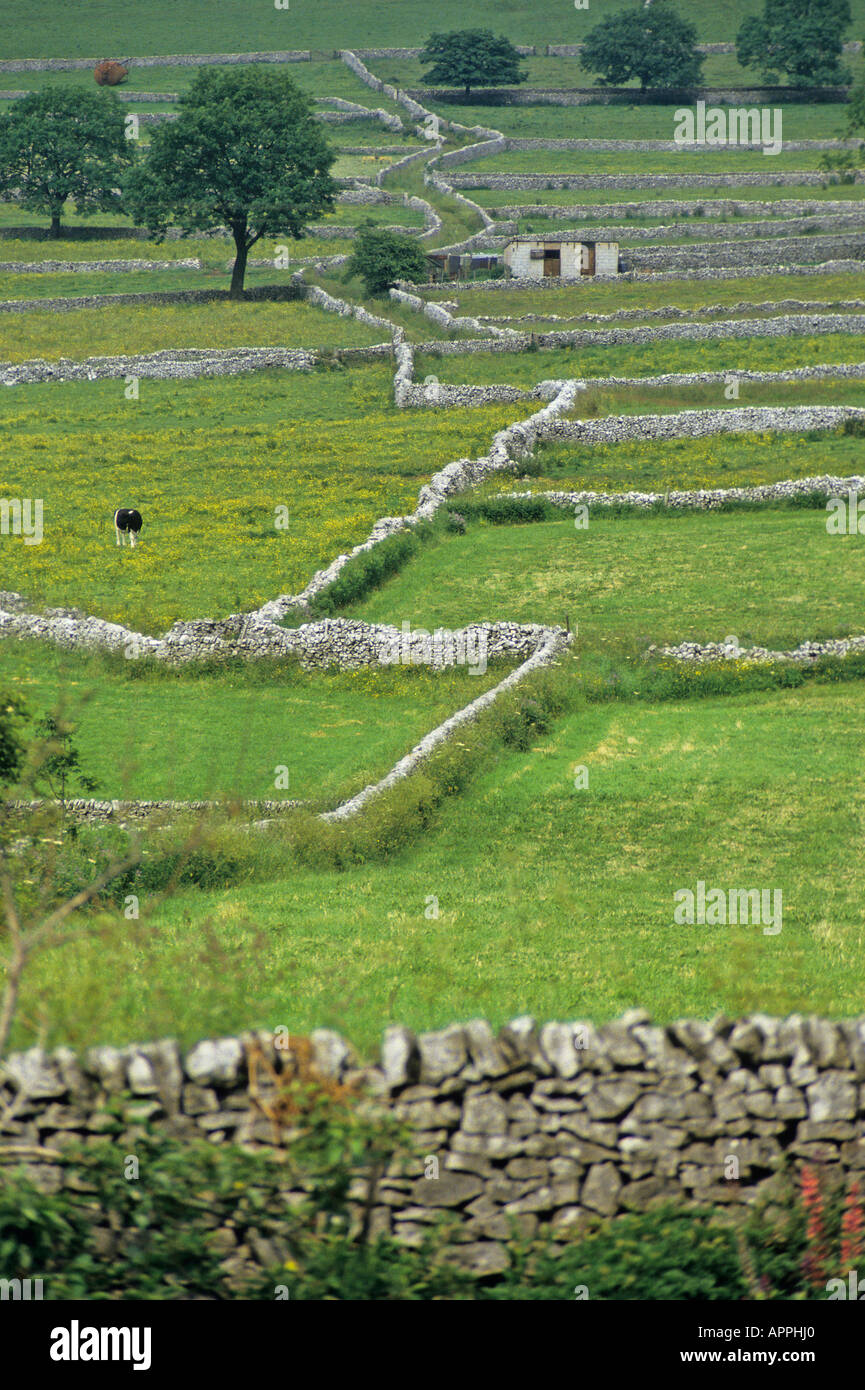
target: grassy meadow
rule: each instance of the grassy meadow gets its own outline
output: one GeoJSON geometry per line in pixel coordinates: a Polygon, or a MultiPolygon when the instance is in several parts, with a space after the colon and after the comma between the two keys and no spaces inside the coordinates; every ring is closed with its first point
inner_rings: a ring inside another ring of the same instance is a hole
{"type": "MultiPolygon", "coordinates": [[[[214,849],[169,897],[145,884],[142,922],[133,926],[109,902],[60,950],[39,956],[27,974],[13,1045],[203,1038],[258,1026],[335,1027],[370,1053],[391,1020],[423,1030],[474,1016],[606,1019],[639,1004],[660,1020],[746,1010],[860,1013],[865,945],[861,843],[865,798],[857,749],[865,710],[864,662],[813,672],[756,672],[742,663],[708,673],[640,659],[649,644],[727,637],[777,647],[864,631],[865,544],[859,536],[828,536],[822,507],[596,517],[581,531],[566,513],[522,526],[479,521],[471,506],[497,492],[581,488],[617,491],[754,484],[817,474],[863,473],[861,437],[816,431],[584,447],[551,441],[465,498],[465,535],[438,523],[401,569],[338,615],[434,629],[487,619],[572,624],[578,637],[556,667],[511,694],[350,824],[327,826],[302,809],[255,833],[217,817],[214,849]],[[697,882],[782,888],[784,929],[673,927],[673,892],[697,882]]],[[[2,493],[44,499],[45,539],[38,547],[2,537],[2,588],[159,634],[177,619],[227,616],[304,587],[316,571],[366,538],[379,517],[410,512],[430,475],[454,459],[485,455],[497,430],[536,411],[536,399],[463,410],[396,410],[391,358],[346,366],[331,358],[309,373],[275,371],[196,380],[140,381],[138,400],[126,399],[123,380],[18,386],[0,394],[2,493]],[[111,515],[120,504],[140,507],[145,526],[136,551],[116,548],[111,515]]],[[[104,799],[303,799],[320,810],[381,777],[427,732],[508,670],[306,672],[289,662],[166,671],[142,662],[71,653],[0,638],[0,689],[22,693],[34,717],[56,707],[73,720],[82,763],[104,799]]],[[[314,61],[291,64],[290,75],[307,94],[406,111],[363,84],[333,53],[342,46],[407,46],[465,22],[464,8],[444,0],[433,16],[409,0],[293,0],[289,10],[231,0],[203,9],[184,0],[77,0],[56,23],[56,4],[0,0],[5,57],[76,56],[133,55],[311,49],[314,61]]],[[[415,380],[533,388],[542,379],[781,369],[865,359],[859,332],[624,344],[451,355],[435,348],[452,334],[332,269],[307,278],[387,319],[433,349],[416,357],[415,380]]],[[[253,301],[0,312],[1,362],[212,347],[352,348],[386,340],[388,333],[295,301],[253,301]]],[[[45,240],[46,218],[0,204],[0,300],[227,287],[232,244],[219,236],[152,242],[114,212],[83,219],[69,209],[60,241],[45,240]],[[201,269],[127,273],[15,271],[20,261],[194,257],[201,269]]],[[[599,283],[505,293],[447,283],[430,292],[472,316],[537,316],[700,308],[721,319],[771,313],[738,306],[821,301],[842,311],[864,295],[861,275],[763,273],[731,279],[599,283]]],[[[821,152],[622,152],[528,150],[460,165],[460,173],[732,175],[816,170],[821,152]]],[[[640,204],[682,196],[701,222],[708,199],[725,198],[731,223],[765,200],[783,220],[792,199],[859,208],[865,185],[470,190],[485,208],[637,206],[633,227],[673,220],[639,216],[640,204]]],[[[673,133],[670,106],[520,107],[435,102],[440,115],[529,138],[666,139],[673,133]]],[[[865,383],[854,380],[749,385],[729,402],[720,387],[591,389],[576,402],[574,418],[769,404],[865,404],[865,383]]],[[[477,0],[471,21],[535,45],[577,42],[623,0],[541,10],[523,0],[477,0]]],[[[420,141],[368,122],[329,126],[339,176],[368,178],[420,141]]],[[[430,199],[444,224],[426,248],[461,242],[481,229],[467,203],[429,187],[418,163],[387,177],[385,188],[430,199]]],[[[783,103],[787,140],[834,137],[842,108],[783,103]]],[[[340,229],[371,221],[420,228],[422,216],[399,205],[339,205],[319,222],[340,229]]],[[[195,68],[133,65],[124,93],[184,93],[195,68]]],[[[757,0],[694,11],[702,40],[728,41],[757,0]]],[[[590,85],[578,62],[538,54],[526,60],[532,84],[590,85]]],[[[351,249],[314,231],[298,241],[262,240],[256,259],[287,243],[290,262],[351,249]]],[[[0,87],[93,86],[91,72],[5,74],[0,87]]],[[[373,72],[406,88],[423,80],[417,62],[371,58],[373,72]]],[[[732,55],[711,56],[706,81],[748,81],[732,55]]],[[[95,861],[121,833],[113,825],[75,841],[95,861]]],[[[288,279],[272,266],[249,270],[253,288],[288,279]]],[[[163,826],[148,837],[154,860],[175,842],[163,826]]],[[[865,0],[853,0],[853,37],[862,37],[865,0]]]]}
{"type": "Polygon", "coordinates": [[[37,310],[3,317],[2,351],[5,361],[17,362],[40,357],[53,361],[65,356],[77,360],[92,356],[143,354],[171,348],[309,347],[314,348],[360,347],[386,341],[386,330],[330,314],[300,301],[216,302],[201,304],[126,305],[119,314],[106,318],[89,308],[63,311],[37,310]]]}
{"type": "MultiPolygon", "coordinates": [[[[497,406],[448,413],[444,420],[424,412],[400,412],[392,404],[392,366],[388,360],[349,369],[260,373],[185,381],[141,380],[139,400],[126,400],[123,380],[21,387],[3,392],[4,481],[10,495],[43,498],[45,538],[40,546],[5,539],[3,584],[36,602],[71,606],[157,634],[178,618],[217,617],[255,607],[280,593],[298,591],[339,553],[365,540],[378,517],[411,511],[429,474],[457,457],[486,452],[495,432],[534,407],[497,406]],[[116,548],[112,522],[114,508],[135,502],[146,521],[137,549],[116,548]],[[289,507],[288,529],[276,529],[276,507],[289,507]]],[[[344,331],[344,319],[320,313],[317,319],[329,329],[344,331]]],[[[53,316],[61,334],[68,315],[53,316]]]]}
{"type": "Polygon", "coordinates": [[[13,639],[0,640],[0,667],[4,681],[13,683],[37,718],[55,710],[76,726],[75,740],[83,765],[95,782],[95,797],[158,800],[300,799],[327,808],[385,774],[422,736],[508,672],[507,664],[472,676],[464,667],[434,674],[429,668],[400,665],[350,672],[302,670],[295,662],[240,663],[223,670],[168,669],[145,661],[63,651],[13,639]],[[276,783],[278,768],[288,769],[288,789],[276,783]]]}
{"type": "Polygon", "coordinates": [[[650,643],[665,644],[685,640],[716,641],[734,633],[743,641],[776,649],[795,647],[802,639],[843,635],[865,629],[862,592],[865,581],[865,549],[858,535],[827,535],[825,509],[762,509],[744,512],[663,514],[640,517],[592,517],[585,529],[576,529],[573,517],[521,525],[470,525],[466,535],[449,537],[424,549],[376,592],[345,611],[351,616],[382,622],[388,613],[419,627],[452,626],[459,621],[483,621],[505,611],[514,621],[579,623],[579,652],[638,656],[650,643]]]}
{"type": "Polygon", "coordinates": [[[459,313],[474,315],[519,315],[524,313],[570,315],[672,307],[691,309],[793,299],[839,304],[864,297],[861,277],[854,273],[822,273],[813,275],[806,274],[745,276],[713,281],[661,280],[657,282],[590,282],[546,288],[538,292],[521,288],[509,289],[506,295],[499,291],[486,289],[481,281],[472,286],[436,286],[427,293],[426,298],[457,300],[459,313]]]}
{"type": "MultiPolygon", "coordinates": [[[[858,683],[654,704],[631,701],[578,707],[524,751],[505,749],[490,757],[458,799],[434,814],[422,839],[385,860],[329,870],[301,866],[226,890],[181,890],[133,929],[119,914],[103,919],[93,933],[36,960],[25,985],[19,1041],[45,1019],[48,1041],[82,1045],[171,1035],[185,1042],[256,1026],[335,1027],[372,1055],[386,1023],[397,1020],[419,1030],[478,1016],[497,1024],[528,1011],[540,1018],[609,1018],[640,1004],[658,1020],[754,1011],[855,1015],[860,1011],[865,942],[861,856],[853,852],[839,864],[839,846],[861,844],[865,796],[855,749],[865,714],[865,687],[858,683]],[[755,927],[674,927],[673,892],[700,879],[712,885],[771,885],[783,890],[783,931],[771,937],[755,927]],[[575,791],[575,768],[588,769],[589,787],[575,791]],[[439,898],[439,917],[424,916],[430,894],[439,898]]],[[[259,851],[279,858],[279,839],[259,851]]]]}
{"type": "MultiPolygon", "coordinates": [[[[373,0],[294,0],[290,10],[278,11],[263,5],[252,10],[243,0],[227,0],[208,10],[204,24],[200,8],[188,0],[157,0],[131,11],[121,0],[80,0],[58,26],[56,12],[48,0],[33,0],[24,15],[14,0],[1,0],[0,18],[8,32],[6,47],[9,57],[92,56],[95,34],[99,35],[102,49],[139,54],[193,52],[244,52],[274,49],[309,49],[320,52],[348,46],[410,46],[423,43],[433,20],[412,0],[390,0],[385,7],[373,0]]],[[[579,43],[591,27],[620,8],[619,0],[593,0],[590,12],[564,8],[539,9],[528,0],[476,0],[471,9],[472,24],[505,32],[515,43],[579,43]]],[[[752,0],[732,0],[721,10],[710,7],[695,8],[692,17],[703,42],[727,42],[744,19],[755,12],[752,0]]],[[[440,32],[459,27],[466,21],[465,6],[456,0],[443,0],[433,19],[440,32]]],[[[852,0],[853,31],[860,32],[865,22],[864,0],[852,0]]]]}
{"type": "MultiPolygon", "coordinates": [[[[758,371],[777,371],[821,363],[834,365],[863,361],[862,335],[832,333],[782,337],[758,337],[654,340],[643,325],[644,337],[633,344],[588,345],[578,342],[574,347],[539,348],[537,353],[498,352],[457,355],[418,354],[415,371],[422,382],[428,374],[437,376],[442,383],[507,384],[530,390],[541,379],[623,377],[630,378],[671,373],[758,371]]],[[[619,326],[640,328],[637,323],[619,326]]],[[[612,325],[597,325],[600,331],[612,325]]]]}
{"type": "MultiPolygon", "coordinates": [[[[590,446],[553,440],[541,441],[532,462],[530,483],[532,490],[660,491],[757,485],[822,475],[844,477],[863,473],[861,440],[837,430],[807,433],[766,431],[657,441],[649,439],[590,446]]],[[[519,468],[515,475],[488,479],[477,491],[481,494],[527,490],[519,468]]],[[[717,391],[713,402],[708,386],[698,389],[694,401],[681,400],[684,407],[721,409],[717,391]]],[[[762,403],[757,387],[743,382],[739,402],[724,402],[725,407],[762,403]]],[[[646,413],[663,413],[664,392],[644,392],[646,413]]],[[[802,403],[781,393],[775,398],[782,404],[802,403]]]]}

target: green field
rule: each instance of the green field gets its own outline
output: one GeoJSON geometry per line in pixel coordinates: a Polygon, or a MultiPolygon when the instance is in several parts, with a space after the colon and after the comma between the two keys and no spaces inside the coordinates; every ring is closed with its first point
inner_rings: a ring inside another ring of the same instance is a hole
{"type": "MultiPolygon", "coordinates": [[[[529,174],[538,176],[577,175],[585,174],[600,175],[699,174],[766,174],[777,172],[818,170],[822,152],[818,150],[782,150],[769,157],[759,150],[739,150],[709,147],[692,150],[684,148],[677,152],[650,151],[540,150],[509,150],[468,161],[458,167],[458,175],[529,174]]],[[[595,189],[596,200],[603,191],[595,189]]],[[[701,187],[700,195],[708,196],[701,187]]]]}
{"type": "MultiPolygon", "coordinates": [[[[482,124],[498,130],[506,135],[522,139],[672,140],[677,126],[674,106],[620,105],[561,106],[557,105],[454,105],[426,98],[423,103],[439,111],[446,119],[469,125],[482,124]]],[[[789,103],[781,106],[783,138],[787,140],[835,139],[845,124],[844,106],[838,104],[812,105],[789,103]]],[[[546,168],[547,151],[534,152],[546,168]]],[[[584,73],[576,85],[591,85],[584,73]]],[[[547,59],[547,66],[560,61],[563,67],[569,60],[547,59]]],[[[548,85],[571,85],[556,82],[556,72],[548,85]]],[[[646,151],[648,160],[658,152],[646,151]]]]}
{"type": "MultiPolygon", "coordinates": [[[[57,22],[57,12],[48,0],[33,0],[24,15],[15,0],[2,0],[0,18],[7,32],[6,50],[9,57],[92,56],[97,34],[103,51],[116,50],[123,53],[234,52],[283,48],[325,50],[353,45],[408,46],[422,43],[433,25],[442,31],[460,26],[466,19],[465,6],[455,0],[444,0],[433,17],[419,9],[415,0],[388,0],[386,7],[374,0],[295,0],[290,10],[280,11],[264,6],[251,10],[244,0],[226,0],[208,10],[204,22],[200,8],[188,0],[155,0],[131,10],[120,0],[81,0],[57,22]]],[[[579,43],[592,26],[621,7],[620,0],[593,0],[591,11],[553,8],[544,10],[526,0],[478,0],[471,8],[472,24],[505,32],[515,43],[579,43]]],[[[695,9],[692,16],[702,41],[727,41],[744,18],[759,11],[752,0],[733,0],[723,9],[695,9]]],[[[865,18],[863,0],[852,0],[853,32],[861,31],[865,18]]]]}
{"type": "MultiPolygon", "coordinates": [[[[4,392],[2,424],[7,454],[3,483],[11,495],[43,498],[45,536],[41,545],[4,541],[3,586],[21,591],[32,601],[78,606],[107,618],[158,633],[178,617],[219,616],[255,607],[282,592],[296,592],[337,554],[364,540],[378,517],[413,510],[419,488],[433,471],[461,455],[485,453],[495,432],[534,407],[506,405],[437,415],[398,411],[392,404],[392,365],[388,361],[346,370],[262,373],[186,381],[141,381],[139,401],[125,399],[123,380],[31,386],[4,392]],[[147,521],[137,550],[116,548],[111,521],[115,507],[134,501],[147,521]],[[276,506],[289,506],[289,530],[275,529],[276,506]]],[[[320,322],[344,329],[345,320],[321,313],[320,322]]],[[[69,315],[54,316],[61,327],[69,315]]]]}
{"type": "MultiPolygon", "coordinates": [[[[85,1045],[173,1035],[185,1042],[255,1026],[336,1027],[371,1055],[390,1020],[422,1030],[473,1016],[488,1018],[494,1027],[517,1015],[604,1020],[631,1006],[648,1007],[658,1022],[689,1016],[799,1011],[852,1017],[860,1010],[865,938],[861,861],[855,854],[839,870],[838,845],[858,843],[865,801],[856,748],[865,716],[865,687],[847,685],[648,705],[635,702],[579,706],[525,752],[503,751],[493,758],[459,800],[437,814],[422,840],[387,860],[334,871],[294,868],[270,881],[219,891],[182,890],[134,929],[122,919],[35,961],[22,998],[22,1017],[47,1019],[47,1041],[85,1045]],[[778,886],[783,891],[784,930],[772,938],[753,928],[673,927],[673,893],[700,880],[724,886],[778,886]],[[589,768],[589,788],[574,790],[574,768],[589,768]],[[424,916],[430,893],[440,900],[437,920],[424,916]]],[[[22,1024],[17,1041],[29,1041],[34,1034],[22,1024]]]]}
{"type": "Polygon", "coordinates": [[[189,667],[176,672],[118,657],[76,655],[8,638],[0,641],[0,668],[4,681],[12,681],[37,716],[57,707],[76,727],[75,741],[83,765],[96,783],[93,795],[104,798],[179,799],[229,798],[300,799],[326,807],[379,778],[426,733],[507,673],[505,665],[472,676],[464,667],[437,674],[426,668],[399,666],[348,673],[303,671],[294,663],[274,662],[203,674],[189,667]],[[288,768],[288,788],[276,790],[278,767],[288,768]]]}
{"type": "MultiPolygon", "coordinates": [[[[540,475],[532,478],[532,489],[591,490],[617,492],[751,486],[826,474],[844,477],[863,473],[861,441],[842,432],[774,433],[711,436],[701,439],[643,440],[589,447],[557,441],[540,441],[533,463],[540,475]]],[[[703,387],[682,404],[687,408],[723,408],[717,391],[713,402],[709,388],[703,387]]],[[[506,477],[488,480],[479,491],[483,493],[526,489],[526,483],[506,477]]],[[[739,402],[723,402],[723,406],[762,404],[758,386],[742,383],[739,402]]],[[[664,391],[646,391],[643,396],[645,413],[664,412],[664,391]]],[[[778,394],[784,404],[801,403],[778,394]]],[[[598,408],[606,397],[597,392],[598,408]]]]}
{"type": "Polygon", "coordinates": [[[620,309],[699,308],[708,305],[734,305],[741,302],[756,303],[790,299],[838,303],[865,297],[861,275],[851,274],[790,275],[781,276],[761,275],[730,280],[634,282],[584,282],[560,288],[489,290],[479,283],[470,288],[456,284],[445,287],[437,286],[426,292],[426,298],[457,300],[459,313],[469,315],[509,315],[554,313],[562,316],[588,313],[613,313],[620,309]]]}
{"type": "Polygon", "coordinates": [[[39,310],[4,316],[2,350],[4,361],[17,362],[39,357],[54,361],[62,356],[78,359],[93,356],[142,354],[169,348],[221,348],[266,346],[331,348],[369,345],[387,340],[387,331],[326,312],[301,302],[221,302],[192,305],[124,305],[121,314],[105,316],[90,309],[72,309],[61,314],[39,310]]]}
{"type": "MultiPolygon", "coordinates": [[[[301,62],[288,65],[288,72],[294,82],[311,98],[340,97],[371,108],[381,107],[391,113],[405,115],[403,108],[367,86],[343,63],[330,57],[330,61],[301,62]]],[[[115,90],[122,102],[126,93],[147,92],[184,93],[194,80],[198,68],[178,65],[139,67],[132,62],[127,80],[115,90]]],[[[91,87],[93,83],[92,71],[78,70],[57,72],[29,71],[0,74],[1,90],[39,90],[57,85],[67,87],[91,87]]],[[[130,102],[130,110],[141,113],[147,110],[169,112],[177,109],[175,102],[161,102],[156,103],[130,102]]],[[[17,16],[14,28],[20,32],[21,25],[17,16]]],[[[21,56],[41,56],[32,52],[21,56]]],[[[76,56],[69,52],[57,56],[76,56]]],[[[343,128],[351,131],[354,123],[343,128]]],[[[322,110],[333,109],[323,104],[322,110]]],[[[0,7],[0,21],[4,10],[0,7]]]]}
{"type": "Polygon", "coordinates": [[[861,335],[828,334],[817,336],[760,338],[654,341],[650,339],[631,345],[593,346],[541,349],[536,353],[481,353],[462,356],[423,355],[416,360],[416,372],[420,381],[433,374],[443,383],[506,383],[529,389],[540,379],[579,378],[615,376],[627,378],[677,372],[764,370],[773,371],[819,363],[860,362],[863,350],[861,335]]]}
{"type": "Polygon", "coordinates": [[[790,648],[807,638],[865,630],[862,587],[865,576],[865,547],[858,536],[828,536],[825,508],[592,519],[585,530],[576,529],[572,518],[514,526],[471,525],[465,536],[449,538],[425,549],[375,593],[351,608],[348,615],[381,622],[391,613],[427,629],[489,619],[504,613],[518,622],[561,622],[566,613],[579,628],[579,653],[637,656],[650,643],[721,640],[729,632],[761,646],[790,648]]]}
{"type": "MultiPolygon", "coordinates": [[[[577,398],[576,408],[570,412],[570,417],[587,418],[608,415],[624,416],[629,415],[664,414],[690,410],[777,405],[865,406],[865,379],[829,379],[822,380],[764,382],[740,380],[738,399],[728,399],[724,383],[702,383],[690,386],[591,388],[577,398]]],[[[830,454],[838,446],[855,457],[855,440],[833,436],[823,440],[823,446],[830,454]]],[[[759,469],[759,458],[750,452],[747,461],[743,458],[743,473],[747,474],[749,468],[759,469]]],[[[547,454],[549,446],[542,445],[542,453],[547,454]]]]}
{"type": "MultiPolygon", "coordinates": [[[[135,929],[110,911],[61,951],[38,957],[27,975],[15,1040],[83,1045],[169,1035],[184,1040],[282,1022],[298,1033],[331,1024],[369,1050],[389,1020],[424,1029],[471,1016],[610,1017],[629,1005],[647,1006],[658,1019],[749,1010],[849,1013],[860,1011],[865,917],[858,845],[865,799],[856,757],[865,704],[857,661],[804,683],[737,664],[709,675],[639,660],[648,644],[726,637],[781,647],[865,630],[863,538],[828,536],[822,507],[596,518],[580,531],[566,513],[531,524],[488,525],[471,508],[498,491],[729,486],[863,470],[861,437],[814,431],[584,447],[554,442],[461,499],[469,524],[461,536],[439,521],[403,568],[342,611],[352,617],[432,628],[483,619],[577,624],[577,641],[555,669],[521,688],[353,822],[333,827],[295,811],[266,833],[220,824],[212,872],[164,903],[144,892],[144,921],[135,929]],[[672,927],[673,892],[698,880],[784,889],[782,934],[672,927]],[[574,766],[589,768],[589,787],[575,791],[574,766]],[[442,905],[439,918],[424,916],[430,894],[442,905]]],[[[497,430],[536,411],[537,400],[472,409],[397,411],[391,358],[347,367],[330,358],[313,371],[141,383],[138,401],[125,399],[123,380],[18,387],[2,393],[3,492],[45,501],[45,541],[35,547],[4,537],[2,584],[37,604],[68,605],[157,634],[178,618],[220,617],[302,589],[316,571],[366,538],[379,517],[410,512],[430,475],[453,459],[485,455],[497,430]],[[118,505],[138,505],[146,521],[138,549],[116,548],[110,518],[118,505]]],[[[100,796],[157,799],[298,797],[323,808],[380,776],[424,734],[498,678],[413,670],[311,675],[288,663],[175,672],[0,640],[0,684],[22,691],[37,715],[61,700],[100,796]],[[273,772],[285,765],[291,785],[277,791],[273,772]]],[[[231,0],[203,9],[184,0],[78,0],[74,8],[0,1],[7,57],[313,49],[314,60],[288,69],[304,91],[401,112],[406,138],[367,121],[331,127],[338,176],[372,177],[388,160],[350,153],[355,145],[418,147],[404,109],[373,91],[332,55],[339,46],[410,46],[466,20],[452,0],[430,13],[407,0],[294,0],[289,10],[231,0]]],[[[388,333],[295,301],[258,301],[0,314],[2,361],[140,353],[183,347],[298,346],[331,350],[385,341],[388,333]]],[[[781,338],[670,340],[513,353],[419,354],[415,380],[533,387],[542,379],[786,368],[863,360],[862,335],[805,333],[781,338]]],[[[432,291],[467,315],[565,315],[718,306],[721,316],[752,315],[734,305],[795,299],[842,306],[863,296],[861,275],[761,275],[730,280],[611,282],[509,294],[448,284],[432,291]]],[[[226,286],[232,244],[218,237],[149,242],[117,214],[69,215],[65,238],[0,237],[0,261],[201,258],[201,271],[0,273],[0,299],[226,286]]],[[[562,151],[529,149],[457,167],[461,173],[712,174],[815,170],[821,153],[562,151]]],[[[674,126],[672,107],[514,107],[438,103],[441,115],[528,138],[665,139],[674,126]]],[[[710,199],[773,204],[781,231],[790,200],[860,206],[865,185],[712,187],[693,189],[470,190],[482,205],[598,207],[685,197],[697,219],[710,199]]],[[[721,387],[589,391],[572,414],[589,417],[769,403],[865,404],[865,383],[856,380],[749,386],[728,402],[721,387]]],[[[522,0],[480,0],[470,18],[522,43],[576,43],[623,0],[541,11],[522,0]]],[[[444,224],[426,248],[464,241],[481,227],[465,201],[429,189],[420,163],[387,178],[388,189],[430,199],[444,224]]],[[[401,326],[414,343],[457,336],[332,270],[317,282],[401,326]]],[[[785,139],[834,137],[842,108],[784,104],[785,139]]],[[[705,5],[694,15],[702,40],[728,40],[761,0],[737,0],[723,12],[705,5]]],[[[133,66],[126,92],[185,92],[195,68],[133,66]]],[[[536,55],[526,65],[536,85],[589,85],[577,62],[536,55]]],[[[340,205],[325,224],[422,222],[403,207],[340,205]]],[[[3,89],[93,84],[85,72],[2,74],[3,89]]],[[[350,242],[313,236],[288,244],[290,260],[346,252],[350,242]]],[[[416,86],[418,63],[370,59],[377,76],[416,86]]],[[[1,204],[0,232],[46,225],[46,218],[1,204]]],[[[734,55],[707,59],[706,81],[742,81],[734,55]]],[[[862,37],[865,0],[855,0],[850,37],[862,37]]],[[[251,287],[280,279],[274,268],[252,268],[251,287]]],[[[174,831],[147,837],[157,859],[174,831]]],[[[280,239],[269,238],[252,255],[272,257],[280,239]]]]}

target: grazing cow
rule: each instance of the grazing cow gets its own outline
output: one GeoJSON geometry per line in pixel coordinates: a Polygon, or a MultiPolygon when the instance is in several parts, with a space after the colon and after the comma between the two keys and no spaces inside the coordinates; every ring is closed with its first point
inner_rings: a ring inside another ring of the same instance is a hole
{"type": "Polygon", "coordinates": [[[142,516],[137,510],[123,508],[116,511],[114,515],[114,521],[118,546],[122,546],[125,533],[129,532],[131,547],[135,547],[136,537],[142,526],[142,516]]]}

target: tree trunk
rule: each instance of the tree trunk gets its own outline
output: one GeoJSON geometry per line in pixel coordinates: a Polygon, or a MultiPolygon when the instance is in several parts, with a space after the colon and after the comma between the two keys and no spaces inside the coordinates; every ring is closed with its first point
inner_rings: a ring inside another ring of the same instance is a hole
{"type": "Polygon", "coordinates": [[[244,284],[249,248],[247,244],[247,230],[245,222],[234,224],[232,229],[236,248],[236,253],[232,273],[230,289],[230,297],[234,299],[245,299],[244,284]]]}
{"type": "Polygon", "coordinates": [[[60,220],[61,216],[60,212],[52,211],[49,232],[50,239],[59,239],[61,235],[61,224],[60,220]]]}

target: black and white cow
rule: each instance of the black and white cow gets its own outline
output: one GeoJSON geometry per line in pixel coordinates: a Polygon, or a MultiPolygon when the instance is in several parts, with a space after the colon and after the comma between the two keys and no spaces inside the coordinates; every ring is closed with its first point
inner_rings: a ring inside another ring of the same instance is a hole
{"type": "Polygon", "coordinates": [[[114,515],[114,521],[118,546],[123,546],[123,537],[128,531],[132,548],[135,548],[136,538],[142,527],[142,518],[140,513],[135,509],[122,508],[117,510],[114,515]]]}

